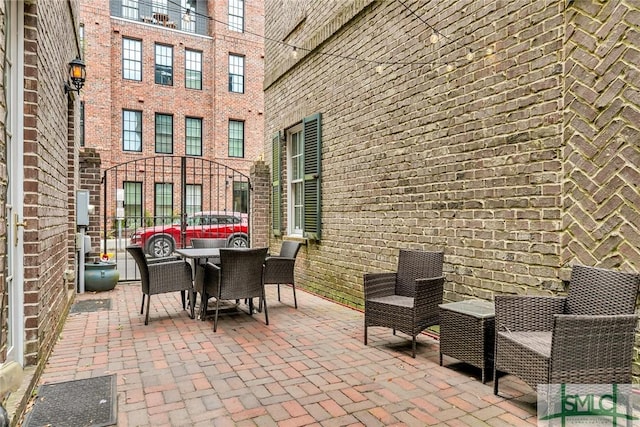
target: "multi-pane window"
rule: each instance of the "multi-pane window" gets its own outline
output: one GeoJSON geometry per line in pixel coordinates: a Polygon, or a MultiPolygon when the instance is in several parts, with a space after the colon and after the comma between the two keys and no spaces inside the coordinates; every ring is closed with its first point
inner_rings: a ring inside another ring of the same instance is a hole
{"type": "Polygon", "coordinates": [[[240,32],[244,32],[244,0],[229,0],[229,12],[228,14],[229,18],[228,25],[229,30],[240,32]]]}
{"type": "Polygon", "coordinates": [[[248,213],[249,187],[248,182],[244,181],[233,181],[233,206],[234,212],[248,213]]]}
{"type": "Polygon", "coordinates": [[[127,19],[138,20],[138,14],[139,16],[138,7],[138,0],[122,0],[122,17],[127,19]]]}
{"type": "Polygon", "coordinates": [[[185,88],[195,89],[202,90],[202,52],[198,51],[189,50],[185,50],[185,88]]]}
{"type": "Polygon", "coordinates": [[[173,49],[171,46],[156,44],[155,47],[155,83],[165,85],[173,85],[173,49]]]}
{"type": "Polygon", "coordinates": [[[186,213],[189,215],[202,211],[202,185],[198,184],[186,184],[186,213]]]}
{"type": "Polygon", "coordinates": [[[189,32],[195,32],[196,24],[196,0],[182,0],[182,9],[181,30],[189,32]]]}
{"type": "Polygon", "coordinates": [[[123,78],[125,79],[141,81],[142,77],[142,42],[139,40],[123,38],[122,53],[122,58],[123,78]]]}
{"type": "Polygon", "coordinates": [[[229,54],[229,92],[244,93],[244,56],[229,54]]]}
{"type": "Polygon", "coordinates": [[[173,154],[173,115],[160,114],[156,113],[155,116],[155,152],[163,154],[173,154]]]}
{"type": "Polygon", "coordinates": [[[244,157],[244,121],[230,120],[229,123],[228,135],[229,153],[229,157],[244,157]]]}
{"type": "Polygon", "coordinates": [[[164,224],[171,224],[173,220],[173,183],[155,183],[155,225],[164,224]]]}
{"type": "Polygon", "coordinates": [[[271,196],[272,206],[271,211],[272,231],[275,236],[281,236],[285,216],[283,211],[286,206],[286,233],[320,241],[321,235],[321,165],[322,149],[321,114],[318,113],[303,119],[301,124],[296,125],[286,132],[286,152],[282,143],[282,135],[278,132],[272,137],[272,189],[271,196]],[[286,178],[283,174],[283,163],[286,165],[286,178]],[[287,162],[283,162],[283,151],[287,162]],[[286,179],[285,185],[282,185],[282,179],[286,179]]]}
{"type": "Polygon", "coordinates": [[[142,182],[130,182],[126,181],[123,183],[125,196],[124,200],[125,228],[136,228],[142,225],[143,212],[142,211],[142,182]]]}
{"type": "Polygon", "coordinates": [[[79,35],[80,47],[82,53],[82,57],[85,58],[85,27],[84,23],[80,23],[78,31],[79,31],[79,35]]]}
{"type": "Polygon", "coordinates": [[[81,147],[85,146],[85,102],[81,100],[80,105],[80,118],[79,122],[80,130],[80,145],[81,147]]]}
{"type": "Polygon", "coordinates": [[[188,155],[198,156],[202,156],[202,118],[196,118],[186,117],[185,128],[186,139],[185,144],[185,154],[188,155]]]}
{"type": "Polygon", "coordinates": [[[153,0],[151,1],[152,7],[152,12],[154,13],[163,14],[167,14],[167,0],[153,0]]]}
{"type": "Polygon", "coordinates": [[[142,112],[133,110],[123,110],[123,151],[142,151],[142,112]]]}
{"type": "Polygon", "coordinates": [[[288,154],[289,164],[288,168],[289,172],[289,186],[288,191],[290,203],[289,208],[289,219],[291,217],[289,233],[293,235],[301,235],[304,228],[303,220],[304,208],[304,196],[303,191],[304,185],[303,181],[304,177],[304,141],[303,137],[302,126],[298,126],[291,131],[289,135],[288,154]]]}

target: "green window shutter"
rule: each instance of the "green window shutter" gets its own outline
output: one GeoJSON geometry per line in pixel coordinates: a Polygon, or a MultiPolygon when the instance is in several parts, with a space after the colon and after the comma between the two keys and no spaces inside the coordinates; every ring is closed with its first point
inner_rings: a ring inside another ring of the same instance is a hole
{"type": "Polygon", "coordinates": [[[272,139],[272,198],[271,202],[272,212],[272,229],[274,236],[281,236],[282,220],[281,186],[280,178],[281,180],[281,151],[282,145],[279,131],[272,139]]]}
{"type": "Polygon", "coordinates": [[[321,236],[321,141],[321,113],[303,119],[304,157],[304,236],[309,239],[320,240],[321,236]]]}

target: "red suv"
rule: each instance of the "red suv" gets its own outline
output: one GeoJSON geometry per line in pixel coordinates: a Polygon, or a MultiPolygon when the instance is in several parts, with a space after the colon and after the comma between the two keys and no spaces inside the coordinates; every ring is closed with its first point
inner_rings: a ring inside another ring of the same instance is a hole
{"type": "MultiPolygon", "coordinates": [[[[198,212],[186,218],[186,246],[191,246],[191,238],[227,238],[227,247],[248,247],[248,220],[246,214],[214,212],[198,212]]],[[[131,237],[131,243],[142,247],[146,253],[154,257],[165,257],[171,255],[175,248],[182,247],[181,230],[181,225],[179,221],[173,224],[142,228],[137,229],[131,237]]]]}

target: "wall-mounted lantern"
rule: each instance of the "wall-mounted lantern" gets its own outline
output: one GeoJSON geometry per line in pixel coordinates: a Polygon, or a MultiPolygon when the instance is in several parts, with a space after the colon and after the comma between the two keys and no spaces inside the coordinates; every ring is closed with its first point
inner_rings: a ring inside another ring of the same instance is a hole
{"type": "Polygon", "coordinates": [[[84,86],[86,75],[86,67],[84,62],[78,57],[78,58],[72,60],[69,64],[69,74],[71,86],[67,81],[64,85],[65,92],[67,94],[71,91],[75,91],[80,93],[80,89],[84,86]]]}

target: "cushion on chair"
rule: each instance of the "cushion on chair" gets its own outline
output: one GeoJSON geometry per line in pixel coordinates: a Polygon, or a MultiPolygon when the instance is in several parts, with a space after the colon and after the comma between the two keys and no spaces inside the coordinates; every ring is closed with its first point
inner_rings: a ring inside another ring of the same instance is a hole
{"type": "Polygon", "coordinates": [[[525,348],[546,358],[550,358],[551,352],[552,332],[546,332],[500,332],[498,333],[501,337],[525,348]]]}

